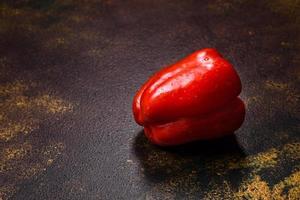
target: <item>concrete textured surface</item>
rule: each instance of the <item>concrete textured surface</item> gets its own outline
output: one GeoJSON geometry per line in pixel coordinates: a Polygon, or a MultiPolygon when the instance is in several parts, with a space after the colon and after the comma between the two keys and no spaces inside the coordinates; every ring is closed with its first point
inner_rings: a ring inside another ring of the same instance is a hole
{"type": "Polygon", "coordinates": [[[300,0],[264,0],[260,1],[240,0],[185,0],[132,0],[128,1],[114,0],[1,0],[0,8],[0,199],[216,199],[300,199],[300,193],[300,55],[300,0]],[[247,103],[246,119],[242,127],[233,136],[215,141],[204,141],[173,148],[160,148],[150,144],[143,135],[142,129],[134,122],[131,109],[132,98],[142,83],[154,72],[194,51],[206,47],[215,47],[233,63],[241,77],[243,85],[242,99],[247,103]]]}

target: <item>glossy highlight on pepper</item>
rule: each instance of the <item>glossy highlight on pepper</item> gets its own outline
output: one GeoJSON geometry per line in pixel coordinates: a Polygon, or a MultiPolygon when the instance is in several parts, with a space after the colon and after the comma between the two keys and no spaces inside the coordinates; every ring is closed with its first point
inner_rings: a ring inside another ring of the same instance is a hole
{"type": "Polygon", "coordinates": [[[144,130],[148,139],[155,144],[163,146],[177,145],[186,143],[197,140],[210,139],[218,138],[226,135],[231,134],[241,126],[244,120],[245,112],[245,107],[243,102],[238,96],[241,91],[241,80],[231,64],[218,53],[215,49],[207,48],[195,52],[174,64],[162,69],[152,76],[140,89],[135,96],[133,102],[133,111],[135,120],[139,125],[144,126],[144,130]]]}

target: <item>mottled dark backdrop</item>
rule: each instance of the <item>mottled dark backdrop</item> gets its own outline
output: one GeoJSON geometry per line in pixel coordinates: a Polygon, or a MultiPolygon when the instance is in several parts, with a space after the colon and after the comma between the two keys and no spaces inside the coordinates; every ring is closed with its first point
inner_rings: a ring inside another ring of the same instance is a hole
{"type": "Polygon", "coordinates": [[[129,1],[115,0],[2,0],[0,4],[0,193],[0,199],[214,199],[300,199],[300,139],[299,134],[300,102],[300,2],[296,0],[264,0],[260,1],[242,0],[133,0],[129,1]],[[242,97],[247,105],[246,121],[234,136],[216,141],[195,143],[191,145],[168,149],[159,148],[148,143],[143,134],[142,128],[135,124],[131,111],[132,98],[138,88],[150,75],[163,66],[170,64],[194,51],[206,47],[215,47],[234,64],[241,77],[243,84],[242,97]]]}

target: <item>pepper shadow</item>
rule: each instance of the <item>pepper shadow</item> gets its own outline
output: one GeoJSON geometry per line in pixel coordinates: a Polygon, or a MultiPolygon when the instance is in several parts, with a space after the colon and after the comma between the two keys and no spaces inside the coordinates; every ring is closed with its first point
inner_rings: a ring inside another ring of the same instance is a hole
{"type": "Polygon", "coordinates": [[[234,134],[219,139],[193,142],[183,145],[171,147],[161,147],[150,143],[144,134],[144,131],[140,131],[136,137],[134,143],[134,153],[140,162],[146,179],[151,182],[160,182],[172,177],[173,178],[180,177],[185,174],[202,174],[197,180],[206,183],[215,175],[217,176],[218,170],[222,170],[222,168],[216,169],[222,165],[226,165],[227,159],[234,160],[234,159],[239,160],[245,158],[245,154],[234,134]]]}

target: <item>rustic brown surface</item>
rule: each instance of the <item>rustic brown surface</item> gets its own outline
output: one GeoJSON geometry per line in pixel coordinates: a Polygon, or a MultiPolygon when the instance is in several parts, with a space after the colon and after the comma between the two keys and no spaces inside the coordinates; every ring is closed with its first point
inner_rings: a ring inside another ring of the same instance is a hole
{"type": "Polygon", "coordinates": [[[300,102],[300,3],[296,0],[216,0],[210,1],[182,0],[135,0],[131,1],[103,0],[14,0],[5,0],[0,3],[0,171],[0,199],[217,199],[300,199],[300,139],[299,134],[300,102]],[[143,135],[142,128],[135,124],[131,112],[131,101],[137,89],[149,76],[161,67],[169,64],[196,50],[206,47],[215,47],[234,64],[241,77],[243,84],[242,97],[247,105],[246,121],[234,136],[217,141],[201,142],[169,149],[159,148],[149,144],[143,135]]]}

